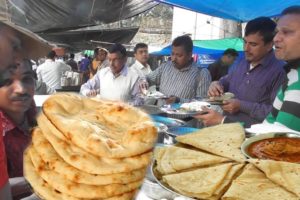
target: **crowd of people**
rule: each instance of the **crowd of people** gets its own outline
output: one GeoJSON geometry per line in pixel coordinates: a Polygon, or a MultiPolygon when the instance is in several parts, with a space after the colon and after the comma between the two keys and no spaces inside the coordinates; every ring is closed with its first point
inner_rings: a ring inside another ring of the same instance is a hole
{"type": "MultiPolygon", "coordinates": [[[[141,43],[137,44],[134,49],[134,56],[136,60],[131,67],[127,65],[128,54],[125,47],[120,44],[114,44],[107,50],[103,48],[95,48],[92,61],[86,55],[78,65],[72,54],[66,63],[55,61],[55,51],[49,51],[46,61],[34,71],[30,59],[36,49],[24,44],[26,41],[17,28],[8,23],[0,22],[0,96],[0,199],[12,199],[12,190],[14,197],[31,195],[24,179],[18,179],[18,185],[24,189],[18,190],[14,189],[13,178],[23,177],[23,151],[30,142],[30,129],[36,125],[36,107],[33,98],[36,89],[44,83],[45,93],[52,93],[57,89],[61,89],[61,76],[67,71],[78,71],[84,74],[84,83],[79,90],[81,94],[90,97],[99,96],[104,99],[123,101],[136,106],[145,104],[145,94],[143,88],[152,86],[167,97],[154,102],[157,105],[188,102],[192,99],[220,96],[226,92],[234,93],[234,98],[223,102],[222,108],[223,114],[212,109],[206,109],[207,112],[194,116],[196,120],[201,120],[205,126],[209,126],[231,122],[241,122],[246,127],[259,123],[277,124],[300,132],[300,16],[300,6],[292,6],[283,11],[277,23],[266,17],[259,17],[248,22],[245,28],[244,45],[244,57],[237,62],[235,70],[228,72],[228,68],[235,60],[238,54],[234,49],[227,49],[220,59],[206,69],[194,62],[192,58],[193,44],[189,36],[179,36],[173,40],[171,59],[152,70],[148,63],[149,56],[147,44],[141,43]]],[[[48,47],[37,40],[44,48],[48,47]]]]}

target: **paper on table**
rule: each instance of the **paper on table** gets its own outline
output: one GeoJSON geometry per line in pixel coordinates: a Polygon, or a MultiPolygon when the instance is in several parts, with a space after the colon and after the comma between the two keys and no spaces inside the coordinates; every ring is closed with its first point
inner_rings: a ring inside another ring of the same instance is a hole
{"type": "Polygon", "coordinates": [[[271,124],[263,123],[261,124],[257,124],[253,125],[249,128],[245,128],[246,132],[257,134],[257,135],[260,134],[275,132],[286,132],[300,134],[300,132],[296,131],[293,130],[278,124],[271,124]]]}

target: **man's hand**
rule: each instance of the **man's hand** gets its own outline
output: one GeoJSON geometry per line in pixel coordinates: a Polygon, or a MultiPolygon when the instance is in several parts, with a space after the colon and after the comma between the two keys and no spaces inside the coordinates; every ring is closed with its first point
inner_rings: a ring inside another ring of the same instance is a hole
{"type": "Polygon", "coordinates": [[[208,91],[208,96],[214,97],[215,96],[219,96],[223,94],[224,93],[224,89],[222,85],[218,82],[220,81],[213,81],[210,85],[208,91]]]}
{"type": "Polygon", "coordinates": [[[232,99],[222,102],[225,104],[222,107],[222,108],[224,111],[229,113],[232,114],[236,113],[240,111],[240,101],[237,99],[232,99]]]}
{"type": "Polygon", "coordinates": [[[222,121],[224,116],[219,113],[216,111],[211,109],[203,108],[202,111],[208,114],[203,114],[195,115],[194,117],[197,119],[201,120],[205,126],[210,126],[220,124],[222,121]]]}
{"type": "Polygon", "coordinates": [[[87,95],[85,96],[92,97],[96,96],[98,92],[96,91],[98,90],[91,90],[85,94],[87,95]]]}
{"type": "Polygon", "coordinates": [[[176,103],[176,98],[177,100],[176,96],[172,96],[167,99],[166,100],[166,104],[171,104],[176,103]]]}

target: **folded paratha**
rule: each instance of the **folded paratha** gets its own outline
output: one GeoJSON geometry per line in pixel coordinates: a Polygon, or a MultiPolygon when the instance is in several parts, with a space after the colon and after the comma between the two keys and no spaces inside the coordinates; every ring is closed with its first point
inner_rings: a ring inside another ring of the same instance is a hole
{"type": "Polygon", "coordinates": [[[235,199],[244,200],[273,200],[277,199],[284,200],[294,200],[299,199],[297,196],[289,192],[283,188],[276,184],[275,184],[266,177],[264,173],[259,170],[250,163],[243,172],[237,179],[233,181],[231,186],[221,199],[224,200],[237,200],[235,199]]]}
{"type": "Polygon", "coordinates": [[[138,155],[148,151],[152,149],[156,141],[157,135],[157,130],[150,118],[147,114],[133,107],[120,102],[112,102],[87,98],[78,95],[61,93],[59,94],[53,95],[46,100],[43,105],[43,111],[45,115],[54,126],[71,142],[89,152],[97,156],[116,158],[128,157],[138,155]]]}
{"type": "Polygon", "coordinates": [[[263,171],[268,178],[279,185],[283,187],[287,190],[295,194],[300,198],[300,164],[281,161],[267,160],[260,160],[252,159],[249,161],[253,164],[262,171],[263,171]]]}
{"type": "Polygon", "coordinates": [[[244,162],[245,158],[240,149],[241,145],[245,138],[244,128],[238,123],[231,123],[229,124],[223,124],[205,128],[193,133],[181,136],[177,136],[176,139],[177,141],[182,143],[191,145],[202,150],[224,157],[231,159],[238,162],[244,162]]]}
{"type": "Polygon", "coordinates": [[[62,158],[56,153],[50,144],[44,141],[43,143],[37,143],[40,141],[36,141],[35,144],[38,145],[38,149],[42,150],[41,155],[35,150],[34,145],[29,150],[35,168],[44,168],[53,170],[62,175],[69,180],[74,182],[92,185],[104,185],[116,183],[124,184],[135,181],[143,179],[145,177],[146,169],[144,168],[138,170],[122,173],[104,175],[90,174],[80,170],[64,162],[62,158]]]}
{"type": "Polygon", "coordinates": [[[176,191],[186,196],[190,197],[194,197],[202,199],[206,199],[212,196],[217,189],[221,184],[224,179],[231,168],[233,163],[226,163],[228,164],[223,164],[211,167],[206,168],[202,168],[185,172],[167,175],[163,175],[163,181],[176,191]]]}
{"type": "Polygon", "coordinates": [[[219,187],[217,188],[215,192],[214,192],[212,197],[208,198],[210,200],[219,200],[220,198],[226,191],[230,185],[233,179],[236,175],[241,170],[244,165],[245,164],[235,164],[237,165],[233,165],[229,172],[228,172],[226,176],[219,187]]]}
{"type": "Polygon", "coordinates": [[[46,150],[46,148],[51,147],[48,145],[49,141],[51,145],[61,158],[70,165],[82,171],[92,174],[100,174],[105,175],[117,173],[131,172],[131,171],[139,169],[144,168],[150,163],[152,152],[145,153],[134,157],[123,158],[117,159],[98,157],[91,154],[65,141],[61,140],[54,135],[45,128],[42,133],[40,128],[36,127],[32,132],[32,138],[33,144],[36,149],[40,154],[43,158],[44,154],[42,152],[46,150]]]}
{"type": "Polygon", "coordinates": [[[182,170],[196,167],[200,167],[212,165],[219,163],[224,163],[222,162],[230,161],[230,159],[225,158],[213,155],[199,151],[180,147],[172,146],[170,147],[160,147],[156,148],[154,154],[157,165],[157,170],[162,174],[168,174],[177,172],[182,170]]]}

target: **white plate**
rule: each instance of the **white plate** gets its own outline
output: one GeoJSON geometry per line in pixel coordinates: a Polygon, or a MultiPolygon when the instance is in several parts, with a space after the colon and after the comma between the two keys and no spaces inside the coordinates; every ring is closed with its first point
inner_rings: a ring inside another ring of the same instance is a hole
{"type": "MultiPolygon", "coordinates": [[[[176,115],[191,116],[198,114],[203,114],[207,112],[203,111],[200,109],[196,111],[189,111],[185,109],[181,108],[181,105],[183,104],[173,104],[169,105],[164,105],[160,108],[161,110],[162,111],[168,114],[176,115]]],[[[211,105],[209,103],[205,102],[200,102],[204,104],[201,106],[206,106],[207,108],[211,108],[211,105]]]]}
{"type": "Polygon", "coordinates": [[[241,146],[241,150],[244,155],[249,158],[254,158],[249,155],[247,150],[249,146],[250,145],[255,142],[265,139],[272,138],[282,137],[295,138],[299,138],[300,136],[300,135],[293,133],[265,133],[267,134],[262,134],[252,137],[249,138],[244,141],[241,146]]]}

